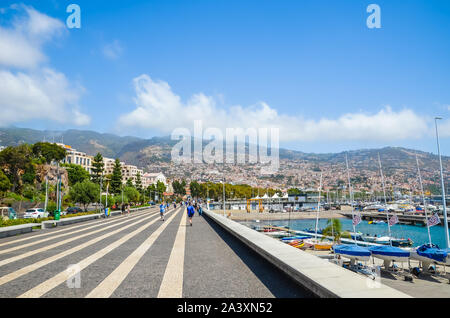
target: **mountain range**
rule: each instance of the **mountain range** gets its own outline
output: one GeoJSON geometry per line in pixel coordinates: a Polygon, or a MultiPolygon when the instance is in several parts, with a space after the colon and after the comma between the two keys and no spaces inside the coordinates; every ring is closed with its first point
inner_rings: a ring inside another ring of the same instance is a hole
{"type": "MultiPolygon", "coordinates": [[[[150,139],[146,139],[130,136],[119,136],[107,133],[100,133],[93,131],[78,130],[54,131],[12,127],[8,128],[0,128],[0,146],[13,146],[23,143],[35,143],[41,141],[60,142],[93,156],[99,151],[105,157],[116,158],[145,169],[149,167],[153,167],[159,163],[168,164],[171,160],[171,148],[178,142],[167,137],[154,137],[150,139]]],[[[431,169],[438,169],[438,157],[431,153],[398,147],[386,147],[379,149],[368,149],[354,150],[346,152],[317,154],[285,149],[279,149],[280,161],[305,161],[314,164],[326,163],[331,165],[345,162],[345,153],[351,159],[353,167],[360,169],[377,169],[377,163],[378,153],[382,158],[385,170],[415,166],[415,157],[417,153],[422,165],[431,169]]],[[[443,156],[443,163],[447,172],[450,165],[450,157],[443,156]]],[[[208,142],[204,141],[204,145],[208,142]]]]}

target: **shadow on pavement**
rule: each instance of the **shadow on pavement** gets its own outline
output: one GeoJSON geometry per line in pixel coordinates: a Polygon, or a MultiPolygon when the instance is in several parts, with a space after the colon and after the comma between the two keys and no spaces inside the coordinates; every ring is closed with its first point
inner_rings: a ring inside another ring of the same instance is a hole
{"type": "Polygon", "coordinates": [[[214,222],[209,217],[205,216],[204,219],[221,238],[236,254],[260,280],[272,293],[276,298],[311,298],[315,297],[312,293],[305,289],[300,285],[294,282],[290,277],[268,262],[258,254],[249,248],[243,243],[225,230],[214,222]]]}

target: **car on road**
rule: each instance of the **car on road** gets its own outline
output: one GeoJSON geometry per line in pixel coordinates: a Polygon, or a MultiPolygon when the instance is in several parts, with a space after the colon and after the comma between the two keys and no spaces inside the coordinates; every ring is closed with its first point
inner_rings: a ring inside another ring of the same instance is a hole
{"type": "Polygon", "coordinates": [[[44,209],[40,208],[32,208],[26,210],[24,216],[25,219],[30,218],[44,218],[49,216],[49,213],[44,211],[44,209]]]}
{"type": "Polygon", "coordinates": [[[2,220],[17,219],[17,215],[14,209],[10,207],[0,207],[0,218],[4,219],[2,220]]]}
{"type": "Polygon", "coordinates": [[[80,208],[78,207],[68,207],[65,212],[64,215],[69,214],[74,214],[81,213],[85,212],[80,208]]]}

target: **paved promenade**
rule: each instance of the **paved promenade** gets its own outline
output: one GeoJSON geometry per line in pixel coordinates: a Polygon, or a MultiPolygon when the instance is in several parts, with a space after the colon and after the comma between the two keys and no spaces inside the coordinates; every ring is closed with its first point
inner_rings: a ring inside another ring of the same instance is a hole
{"type": "Polygon", "coordinates": [[[103,297],[216,297],[220,298],[241,297],[310,297],[310,294],[295,284],[291,280],[214,223],[196,215],[193,219],[193,227],[188,226],[184,209],[172,209],[167,213],[165,222],[160,220],[159,213],[156,207],[127,215],[96,220],[0,239],[0,297],[103,297]]]}

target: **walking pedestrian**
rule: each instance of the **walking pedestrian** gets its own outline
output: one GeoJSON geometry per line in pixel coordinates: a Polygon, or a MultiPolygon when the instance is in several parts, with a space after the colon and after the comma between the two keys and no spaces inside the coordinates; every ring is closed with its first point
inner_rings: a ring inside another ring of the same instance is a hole
{"type": "Polygon", "coordinates": [[[164,219],[165,205],[166,204],[162,203],[160,205],[160,212],[161,220],[164,221],[164,219]]]}
{"type": "Polygon", "coordinates": [[[194,206],[193,208],[192,204],[189,204],[188,208],[187,209],[187,214],[189,219],[190,225],[191,227],[192,225],[192,217],[193,217],[195,213],[194,206]]]}
{"type": "Polygon", "coordinates": [[[128,204],[127,207],[128,217],[130,214],[130,204],[128,204]]]}
{"type": "Polygon", "coordinates": [[[125,212],[125,206],[127,206],[123,203],[121,207],[121,214],[122,216],[125,212]]]}

